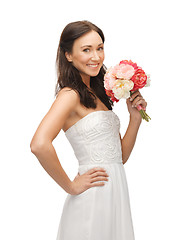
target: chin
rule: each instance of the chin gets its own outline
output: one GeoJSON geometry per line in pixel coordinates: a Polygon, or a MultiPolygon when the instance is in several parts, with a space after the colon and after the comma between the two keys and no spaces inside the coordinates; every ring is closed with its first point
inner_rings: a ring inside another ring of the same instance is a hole
{"type": "Polygon", "coordinates": [[[99,73],[99,72],[95,74],[90,74],[90,77],[96,77],[99,73]]]}
{"type": "Polygon", "coordinates": [[[98,75],[100,71],[101,67],[98,71],[93,72],[89,72],[89,74],[88,75],[92,77],[94,77],[98,75]]]}

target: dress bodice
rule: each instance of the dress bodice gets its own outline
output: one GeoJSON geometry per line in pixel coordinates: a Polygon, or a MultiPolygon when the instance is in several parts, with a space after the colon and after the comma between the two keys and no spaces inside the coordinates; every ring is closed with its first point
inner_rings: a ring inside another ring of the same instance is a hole
{"type": "Polygon", "coordinates": [[[121,143],[119,134],[120,128],[120,121],[118,116],[111,110],[105,111],[107,110],[98,110],[100,111],[95,111],[88,114],[73,125],[69,129],[64,132],[73,149],[76,157],[78,159],[79,165],[89,164],[104,163],[122,163],[122,154],[121,143]]]}

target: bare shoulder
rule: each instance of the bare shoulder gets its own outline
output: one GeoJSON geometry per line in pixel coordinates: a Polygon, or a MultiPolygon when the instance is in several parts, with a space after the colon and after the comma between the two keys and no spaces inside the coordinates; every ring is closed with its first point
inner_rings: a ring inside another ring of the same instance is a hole
{"type": "Polygon", "coordinates": [[[40,142],[44,143],[51,140],[52,141],[57,135],[63,127],[68,119],[72,113],[76,112],[77,105],[78,107],[79,105],[79,95],[75,90],[66,87],[59,91],[59,92],[57,96],[46,115],[45,115],[37,129],[35,134],[33,138],[33,142],[37,145],[41,143],[40,142]]]}
{"type": "Polygon", "coordinates": [[[59,112],[64,113],[65,117],[64,119],[67,120],[71,115],[72,114],[76,113],[77,109],[77,105],[78,107],[80,103],[80,98],[78,93],[77,91],[73,89],[68,87],[65,87],[59,91],[54,102],[53,107],[55,104],[55,108],[58,108],[59,112]]]}
{"type": "Polygon", "coordinates": [[[61,110],[59,111],[66,112],[64,113],[68,115],[66,117],[68,118],[71,113],[76,112],[76,109],[80,102],[80,98],[78,92],[73,89],[72,89],[68,87],[65,87],[59,91],[57,95],[53,105],[56,107],[57,107],[61,110]]]}
{"type": "Polygon", "coordinates": [[[74,89],[67,87],[65,87],[61,89],[58,93],[56,97],[56,99],[59,98],[67,98],[73,101],[79,101],[79,95],[74,89]]]}

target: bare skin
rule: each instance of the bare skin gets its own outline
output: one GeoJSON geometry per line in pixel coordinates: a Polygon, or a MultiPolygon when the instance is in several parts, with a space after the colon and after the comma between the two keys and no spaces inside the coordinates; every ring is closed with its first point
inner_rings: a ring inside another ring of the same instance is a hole
{"type": "Polygon", "coordinates": [[[125,134],[121,140],[121,136],[120,136],[122,148],[122,156],[123,164],[125,164],[129,158],[130,155],[133,149],[136,139],[137,135],[142,119],[140,113],[137,109],[136,107],[139,105],[141,105],[143,109],[146,109],[147,105],[147,103],[144,99],[138,89],[130,98],[126,99],[126,102],[127,106],[130,116],[130,120],[125,134]]]}
{"type": "Polygon", "coordinates": [[[97,107],[95,109],[91,109],[89,110],[85,107],[79,103],[75,111],[72,111],[66,120],[62,128],[64,132],[67,130],[78,121],[82,118],[86,116],[88,114],[95,111],[99,111],[101,110],[108,111],[109,109],[102,103],[98,97],[97,96],[96,103],[97,107]]]}

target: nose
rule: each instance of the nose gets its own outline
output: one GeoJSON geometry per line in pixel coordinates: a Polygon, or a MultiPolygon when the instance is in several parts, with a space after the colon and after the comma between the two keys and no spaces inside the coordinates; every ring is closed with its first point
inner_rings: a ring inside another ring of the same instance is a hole
{"type": "Polygon", "coordinates": [[[100,59],[100,58],[97,52],[95,51],[93,51],[92,57],[93,58],[91,59],[96,61],[100,59]]]}

